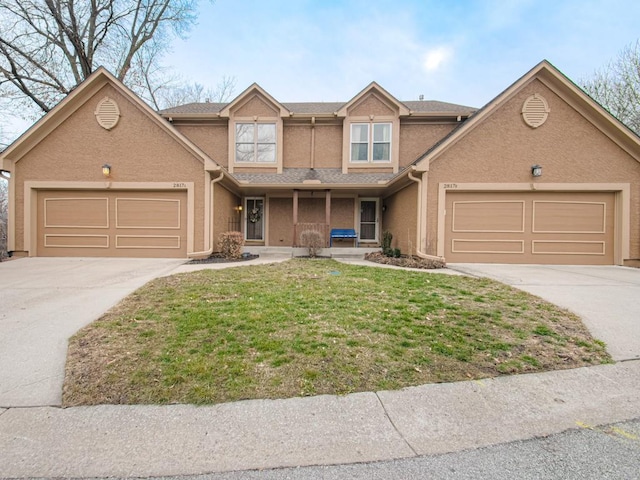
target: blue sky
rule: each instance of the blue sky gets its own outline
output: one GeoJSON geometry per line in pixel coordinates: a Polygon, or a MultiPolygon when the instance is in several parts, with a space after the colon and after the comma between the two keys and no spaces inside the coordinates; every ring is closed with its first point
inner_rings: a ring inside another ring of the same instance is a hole
{"type": "Polygon", "coordinates": [[[368,0],[218,0],[214,3],[201,1],[199,23],[185,41],[178,41],[164,63],[177,69],[186,79],[213,87],[224,76],[237,77],[236,95],[255,81],[280,101],[347,101],[372,81],[376,81],[400,100],[415,100],[422,94],[425,98],[481,107],[544,58],[548,60],[575,81],[590,75],[617,55],[622,48],[640,38],[640,2],[636,1],[459,0],[368,0]]]}

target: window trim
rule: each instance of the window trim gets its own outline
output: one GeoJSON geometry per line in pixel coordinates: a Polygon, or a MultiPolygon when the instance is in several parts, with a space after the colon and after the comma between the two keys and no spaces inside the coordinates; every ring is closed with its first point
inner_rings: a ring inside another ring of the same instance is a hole
{"type": "Polygon", "coordinates": [[[374,121],[364,122],[354,121],[349,124],[349,130],[350,134],[349,141],[349,163],[358,165],[385,164],[392,164],[393,160],[393,121],[374,121]],[[353,129],[354,126],[367,126],[367,160],[358,160],[353,158],[353,145],[356,144],[360,145],[366,143],[361,141],[354,142],[353,129]],[[389,131],[389,141],[385,142],[375,141],[374,135],[375,125],[388,125],[389,131]],[[383,160],[376,160],[373,158],[374,146],[378,144],[388,144],[389,146],[388,150],[389,154],[388,158],[383,160]]]}
{"type": "Polygon", "coordinates": [[[245,121],[239,120],[234,123],[233,136],[234,134],[234,163],[242,165],[261,165],[270,166],[278,164],[278,121],[245,121]],[[258,131],[258,125],[273,125],[274,129],[274,142],[259,142],[258,131]],[[253,125],[253,143],[238,141],[238,127],[242,125],[253,125]],[[267,161],[258,161],[258,145],[273,145],[274,151],[273,160],[267,161]],[[253,160],[247,161],[238,159],[238,145],[253,145],[253,160]]]}

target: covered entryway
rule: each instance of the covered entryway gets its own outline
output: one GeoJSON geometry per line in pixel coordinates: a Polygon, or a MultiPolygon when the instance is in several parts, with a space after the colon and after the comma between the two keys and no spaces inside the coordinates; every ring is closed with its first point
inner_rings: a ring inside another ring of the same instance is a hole
{"type": "Polygon", "coordinates": [[[448,191],[446,195],[445,238],[445,259],[450,263],[568,264],[585,265],[614,265],[615,197],[614,192],[470,192],[448,191]]]}
{"type": "Polygon", "coordinates": [[[37,256],[77,257],[187,257],[187,191],[118,191],[96,190],[40,190],[37,196],[37,256]]]}

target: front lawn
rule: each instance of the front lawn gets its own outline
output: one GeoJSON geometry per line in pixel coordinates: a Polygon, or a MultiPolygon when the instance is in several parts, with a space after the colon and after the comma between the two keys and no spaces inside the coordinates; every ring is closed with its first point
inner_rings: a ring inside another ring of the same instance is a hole
{"type": "Polygon", "coordinates": [[[347,265],[330,260],[295,260],[275,264],[196,272],[157,279],[144,286],[70,340],[63,400],[65,406],[108,403],[218,403],[243,399],[272,398],[382,390],[434,382],[448,382],[509,374],[569,368],[610,362],[602,343],[593,339],[576,316],[531,295],[487,279],[347,265]]]}

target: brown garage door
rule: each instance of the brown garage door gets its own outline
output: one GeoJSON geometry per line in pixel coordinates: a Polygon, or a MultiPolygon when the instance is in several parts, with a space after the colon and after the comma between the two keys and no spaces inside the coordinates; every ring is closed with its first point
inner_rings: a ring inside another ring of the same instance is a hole
{"type": "Polygon", "coordinates": [[[38,256],[143,257],[186,257],[187,196],[185,191],[38,191],[38,256]]]}
{"type": "Polygon", "coordinates": [[[483,193],[473,192],[448,192],[446,206],[446,228],[445,257],[448,262],[556,264],[602,264],[609,265],[614,263],[614,194],[607,192],[515,192],[483,193]]]}

